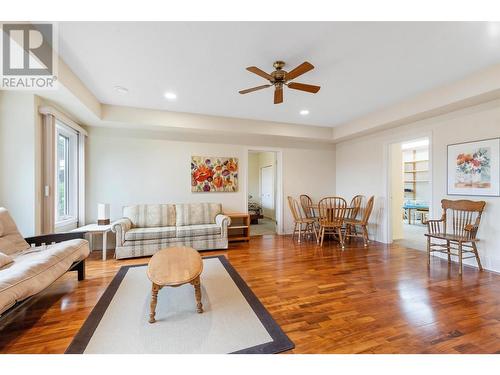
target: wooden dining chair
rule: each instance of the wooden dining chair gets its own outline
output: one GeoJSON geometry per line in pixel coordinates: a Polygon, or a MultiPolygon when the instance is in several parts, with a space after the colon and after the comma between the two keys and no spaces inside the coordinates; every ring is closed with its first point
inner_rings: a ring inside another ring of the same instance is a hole
{"type": "Polygon", "coordinates": [[[367,227],[373,208],[374,200],[374,196],[371,196],[368,200],[363,212],[361,219],[353,218],[348,218],[345,220],[346,230],[346,236],[349,240],[353,237],[363,237],[364,247],[368,246],[369,240],[368,232],[367,227]],[[357,227],[361,228],[361,233],[357,233],[357,227]]]}
{"type": "Polygon", "coordinates": [[[356,219],[360,210],[362,202],[365,196],[361,195],[357,195],[352,198],[349,207],[350,208],[347,213],[347,218],[350,219],[356,219]]]}
{"type": "Polygon", "coordinates": [[[320,232],[317,241],[322,247],[325,234],[333,234],[338,236],[342,250],[344,250],[344,238],[342,234],[342,229],[347,209],[347,203],[342,197],[328,197],[321,199],[318,205],[319,218],[320,232]]]}
{"type": "Polygon", "coordinates": [[[463,259],[476,258],[479,269],[483,270],[479,256],[476,243],[480,240],[476,238],[482,214],[486,205],[486,201],[454,200],[456,201],[444,199],[441,202],[443,212],[440,220],[427,220],[426,223],[428,227],[427,240],[428,266],[430,266],[430,257],[432,252],[440,252],[448,255],[448,262],[451,262],[451,256],[457,256],[459,261],[459,274],[462,275],[463,259]],[[463,258],[463,255],[471,252],[474,255],[463,258]]]}
{"type": "Polygon", "coordinates": [[[299,196],[301,206],[306,218],[314,218],[316,217],[314,209],[312,208],[313,202],[311,198],[307,195],[303,194],[299,196]]]}
{"type": "Polygon", "coordinates": [[[298,232],[298,242],[300,243],[302,239],[302,231],[305,235],[309,234],[312,238],[312,235],[314,235],[316,239],[318,237],[315,224],[315,219],[311,218],[303,217],[300,208],[299,203],[292,197],[288,195],[288,203],[294,222],[294,228],[292,236],[292,241],[294,238],[296,233],[298,232]]]}

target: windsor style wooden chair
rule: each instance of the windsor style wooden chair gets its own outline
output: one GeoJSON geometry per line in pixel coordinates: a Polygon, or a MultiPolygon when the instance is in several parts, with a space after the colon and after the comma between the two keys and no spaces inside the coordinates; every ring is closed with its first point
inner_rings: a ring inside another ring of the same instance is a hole
{"type": "Polygon", "coordinates": [[[352,199],[349,206],[350,208],[349,212],[347,214],[347,218],[350,219],[356,219],[360,210],[362,202],[365,196],[361,195],[357,195],[352,198],[352,199]]]}
{"type": "Polygon", "coordinates": [[[373,208],[374,200],[374,196],[371,196],[368,200],[363,212],[361,219],[357,219],[356,216],[347,218],[345,221],[346,229],[346,236],[349,240],[353,237],[362,237],[364,242],[364,247],[368,246],[369,240],[368,232],[367,227],[373,208]],[[357,233],[357,227],[360,227],[361,233],[357,233]]]}
{"type": "Polygon", "coordinates": [[[294,230],[292,236],[293,241],[297,232],[298,232],[298,242],[300,243],[302,240],[302,232],[305,235],[309,234],[310,236],[314,235],[317,239],[318,237],[314,218],[303,217],[300,208],[299,204],[293,197],[289,196],[287,197],[289,206],[294,222],[294,230]]]}
{"type": "Polygon", "coordinates": [[[476,244],[480,240],[476,237],[479,228],[480,220],[486,204],[486,201],[455,200],[457,201],[443,199],[441,203],[443,211],[442,216],[440,220],[427,220],[426,223],[428,227],[427,240],[428,266],[430,266],[430,258],[432,252],[440,252],[448,255],[448,262],[451,262],[451,256],[457,256],[459,263],[459,274],[462,275],[463,259],[476,258],[479,269],[483,270],[480,260],[476,244]],[[463,255],[470,253],[474,255],[463,258],[463,255]]]}
{"type": "Polygon", "coordinates": [[[313,202],[312,199],[307,195],[303,194],[299,196],[300,202],[300,204],[304,213],[306,218],[314,218],[316,217],[313,206],[313,202]]]}
{"type": "Polygon", "coordinates": [[[320,231],[318,241],[322,247],[325,234],[333,234],[338,236],[342,250],[344,250],[344,238],[342,234],[342,229],[347,209],[347,203],[342,197],[328,197],[321,199],[318,205],[320,231]]]}

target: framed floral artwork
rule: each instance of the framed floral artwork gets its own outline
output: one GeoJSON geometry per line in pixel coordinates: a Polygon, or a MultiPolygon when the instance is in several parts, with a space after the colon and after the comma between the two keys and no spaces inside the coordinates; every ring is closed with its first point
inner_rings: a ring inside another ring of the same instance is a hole
{"type": "Polygon", "coordinates": [[[218,157],[192,156],[191,161],[191,192],[238,192],[238,159],[233,157],[218,157]]]}
{"type": "Polygon", "coordinates": [[[448,195],[493,196],[500,196],[500,138],[477,141],[448,145],[448,195]]]}

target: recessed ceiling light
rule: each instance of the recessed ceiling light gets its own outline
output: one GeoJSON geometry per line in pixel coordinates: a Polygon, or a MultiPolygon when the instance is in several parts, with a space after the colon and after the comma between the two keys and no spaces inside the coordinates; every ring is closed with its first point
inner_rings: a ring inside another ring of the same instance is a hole
{"type": "Polygon", "coordinates": [[[299,115],[305,116],[309,114],[309,110],[305,109],[303,111],[302,109],[299,113],[301,114],[299,115]]]}
{"type": "Polygon", "coordinates": [[[490,36],[491,37],[495,38],[499,36],[500,36],[500,23],[498,22],[489,22],[487,23],[488,27],[488,32],[490,36]]]}
{"type": "Polygon", "coordinates": [[[178,96],[174,93],[170,92],[166,92],[164,95],[164,97],[168,100],[175,100],[177,97],[178,96]]]}
{"type": "Polygon", "coordinates": [[[114,88],[116,92],[118,92],[120,94],[127,94],[129,90],[127,88],[120,86],[115,86],[114,88]]]}

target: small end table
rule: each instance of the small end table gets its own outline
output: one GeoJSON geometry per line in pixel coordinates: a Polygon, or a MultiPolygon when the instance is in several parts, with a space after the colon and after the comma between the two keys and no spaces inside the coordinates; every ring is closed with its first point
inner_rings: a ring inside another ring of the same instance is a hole
{"type": "Polygon", "coordinates": [[[250,216],[248,213],[224,212],[224,215],[228,216],[231,219],[231,223],[228,227],[228,242],[243,241],[250,241],[250,216]]]}
{"type": "Polygon", "coordinates": [[[104,261],[106,260],[107,240],[107,233],[111,231],[111,225],[107,225],[89,224],[72,230],[71,232],[84,232],[89,233],[91,244],[91,250],[93,246],[93,235],[97,233],[101,233],[103,237],[103,241],[102,248],[103,246],[102,255],[102,260],[104,261]]]}

